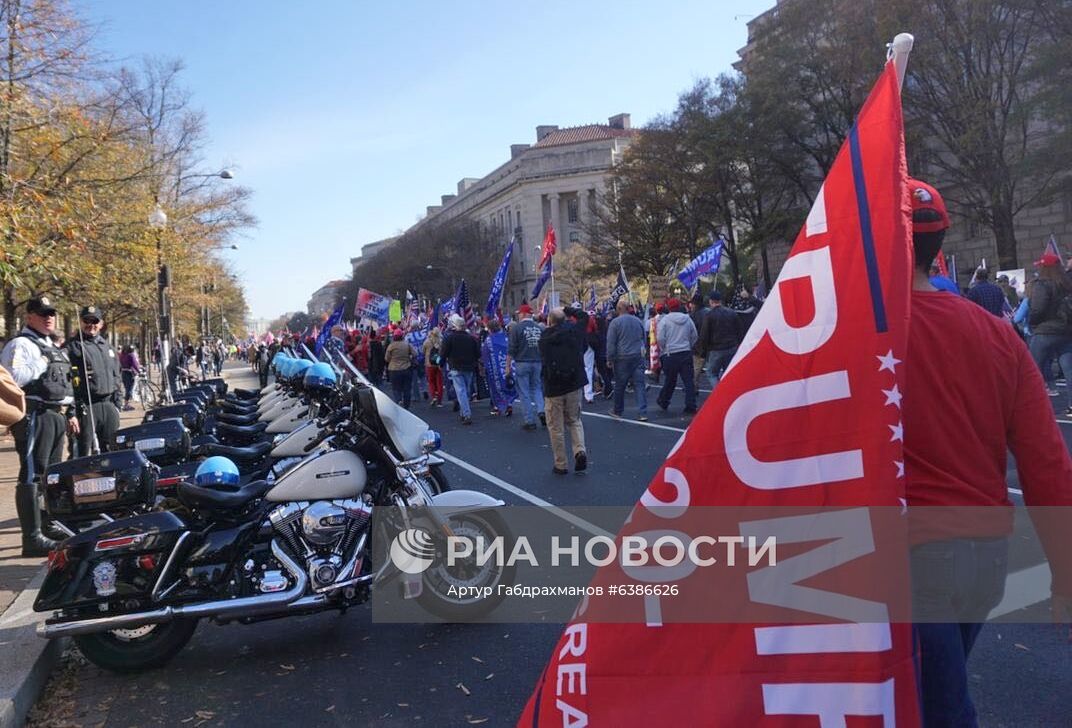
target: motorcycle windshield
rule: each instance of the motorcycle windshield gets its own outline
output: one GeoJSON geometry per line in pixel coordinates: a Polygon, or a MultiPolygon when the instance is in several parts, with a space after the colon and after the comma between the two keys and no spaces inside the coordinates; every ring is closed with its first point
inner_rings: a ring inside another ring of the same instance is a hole
{"type": "Polygon", "coordinates": [[[395,403],[387,394],[376,388],[371,388],[375,395],[377,411],[387,433],[398,451],[406,460],[416,458],[422,454],[420,443],[423,433],[429,429],[427,423],[416,415],[395,403]]]}

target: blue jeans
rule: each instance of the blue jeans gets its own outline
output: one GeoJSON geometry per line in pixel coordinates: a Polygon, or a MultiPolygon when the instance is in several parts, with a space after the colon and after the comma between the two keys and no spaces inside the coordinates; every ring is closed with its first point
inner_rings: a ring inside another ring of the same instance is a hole
{"type": "Polygon", "coordinates": [[[517,390],[522,406],[524,421],[529,424],[535,424],[537,415],[544,412],[544,398],[542,389],[541,374],[542,365],[540,361],[519,361],[513,363],[513,368],[517,390]]]}
{"type": "Polygon", "coordinates": [[[412,400],[420,400],[428,391],[425,375],[425,368],[423,364],[411,369],[412,395],[412,400]]]}
{"type": "MultiPolygon", "coordinates": [[[[1052,367],[1052,360],[1056,358],[1068,384],[1072,384],[1072,340],[1072,336],[1049,334],[1034,334],[1031,338],[1029,347],[1033,358],[1040,369],[1048,387],[1053,387],[1054,378],[1052,367]]],[[[1067,405],[1072,407],[1072,387],[1066,386],[1067,405]]]]}
{"type": "Polygon", "coordinates": [[[711,382],[712,389],[716,388],[724,370],[730,363],[737,350],[737,346],[729,349],[714,350],[708,353],[705,365],[708,376],[711,382]]]}
{"type": "Polygon", "coordinates": [[[644,358],[639,355],[622,358],[614,358],[613,363],[613,380],[614,384],[613,397],[613,412],[619,415],[623,413],[626,388],[629,382],[633,382],[639,415],[646,415],[647,411],[646,386],[644,358]]]}
{"type": "Polygon", "coordinates": [[[463,371],[451,370],[449,375],[452,383],[459,403],[461,416],[465,418],[471,418],[471,406],[469,393],[474,381],[474,372],[470,371],[463,371]]]}
{"type": "Polygon", "coordinates": [[[925,728],[972,726],[977,724],[976,713],[969,694],[966,662],[988,614],[1001,600],[1004,593],[1008,561],[1008,541],[1003,538],[991,539],[958,539],[924,544],[913,548],[911,553],[913,610],[917,622],[915,627],[920,649],[920,696],[925,728]]]}

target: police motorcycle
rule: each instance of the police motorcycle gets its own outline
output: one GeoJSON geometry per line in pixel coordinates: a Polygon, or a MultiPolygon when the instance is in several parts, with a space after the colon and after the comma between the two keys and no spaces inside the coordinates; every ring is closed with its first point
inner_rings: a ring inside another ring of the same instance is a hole
{"type": "Polygon", "coordinates": [[[349,608],[366,602],[371,588],[388,588],[396,581],[405,598],[415,598],[428,611],[444,619],[479,618],[503,601],[497,586],[511,581],[513,568],[489,562],[448,563],[441,549],[436,550],[428,569],[419,575],[401,574],[387,553],[377,552],[395,528],[451,535],[459,532],[487,543],[512,537],[496,510],[504,502],[473,490],[441,490],[429,462],[441,439],[421,420],[376,389],[357,381],[351,390],[347,415],[303,447],[312,453],[272,482],[261,480],[241,484],[238,468],[224,459],[211,458],[202,463],[193,482],[180,482],[176,488],[177,509],[152,508],[155,497],[152,478],[131,478],[111,489],[94,487],[62,493],[69,506],[84,516],[110,509],[117,497],[140,510],[73,535],[50,554],[47,574],[34,605],[36,611],[53,613],[37,630],[42,638],[72,637],[87,659],[108,670],[135,671],[164,664],[184,647],[202,618],[247,623],[273,618],[349,608]]]}
{"type": "MultiPolygon", "coordinates": [[[[217,455],[229,458],[239,466],[244,481],[275,477],[281,473],[284,467],[274,467],[282,457],[291,465],[307,453],[294,451],[293,441],[282,445],[283,436],[307,424],[304,442],[326,425],[314,422],[313,413],[329,413],[335,399],[336,377],[329,364],[306,361],[287,368],[288,376],[279,378],[284,389],[302,398],[302,404],[276,420],[248,428],[251,438],[236,437],[223,425],[215,421],[219,414],[206,408],[214,406],[211,401],[191,398],[146,412],[143,424],[116,431],[114,449],[119,450],[133,448],[141,450],[149,460],[160,467],[157,483],[158,491],[166,495],[181,481],[192,479],[199,463],[203,458],[217,455]]],[[[212,397],[199,390],[203,385],[194,390],[199,396],[212,397]]]]}

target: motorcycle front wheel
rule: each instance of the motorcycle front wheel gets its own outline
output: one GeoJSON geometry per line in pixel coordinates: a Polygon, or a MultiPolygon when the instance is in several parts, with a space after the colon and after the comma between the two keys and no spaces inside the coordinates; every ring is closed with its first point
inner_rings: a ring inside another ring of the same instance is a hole
{"type": "MultiPolygon", "coordinates": [[[[469,558],[448,566],[444,554],[438,554],[432,564],[422,575],[423,587],[418,602],[427,610],[441,619],[458,622],[480,619],[494,610],[506,598],[499,590],[499,585],[510,586],[514,584],[516,569],[514,565],[498,565],[493,558],[478,566],[475,558],[469,558]],[[452,585],[456,589],[464,587],[465,596],[450,594],[452,585]],[[473,587],[483,590],[490,588],[490,596],[478,596],[473,587]]],[[[488,545],[501,537],[505,543],[504,554],[512,553],[513,537],[502,518],[491,510],[450,515],[447,522],[455,535],[468,538],[474,542],[481,538],[488,545]]]]}
{"type": "Polygon", "coordinates": [[[122,629],[106,632],[75,636],[73,640],[85,657],[96,666],[115,672],[134,672],[162,666],[183,649],[192,636],[197,626],[197,619],[180,619],[169,622],[129,629],[122,629]]]}

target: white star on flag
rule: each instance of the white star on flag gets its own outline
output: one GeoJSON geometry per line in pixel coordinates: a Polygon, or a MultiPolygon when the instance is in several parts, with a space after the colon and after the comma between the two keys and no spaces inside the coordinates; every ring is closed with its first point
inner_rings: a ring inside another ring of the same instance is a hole
{"type": "Polygon", "coordinates": [[[886,396],[886,400],[883,406],[892,404],[900,408],[900,404],[902,396],[896,383],[891,390],[881,390],[886,396]]]}
{"type": "Polygon", "coordinates": [[[903,425],[900,420],[896,425],[887,425],[891,430],[892,434],[890,442],[897,441],[903,441],[903,425]]]}
{"type": "Polygon", "coordinates": [[[904,461],[894,461],[894,463],[897,468],[898,472],[897,477],[900,478],[904,477],[904,461]]]}
{"type": "Polygon", "coordinates": [[[879,370],[880,371],[887,369],[895,374],[895,366],[901,362],[901,360],[895,358],[891,349],[885,356],[880,355],[876,355],[876,358],[881,362],[879,370]]]}

